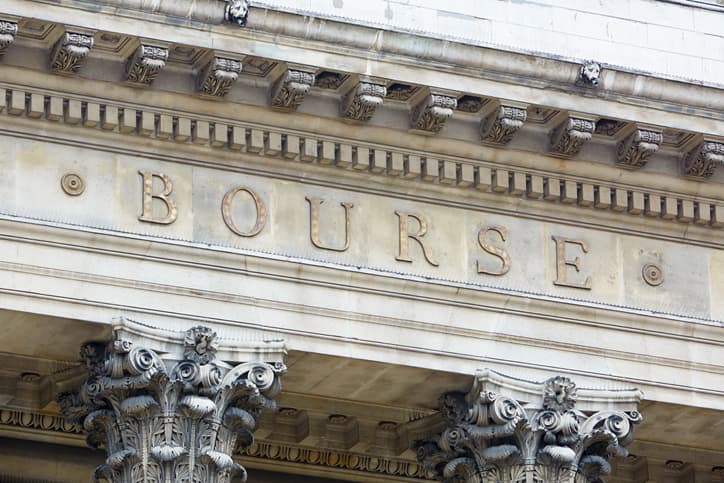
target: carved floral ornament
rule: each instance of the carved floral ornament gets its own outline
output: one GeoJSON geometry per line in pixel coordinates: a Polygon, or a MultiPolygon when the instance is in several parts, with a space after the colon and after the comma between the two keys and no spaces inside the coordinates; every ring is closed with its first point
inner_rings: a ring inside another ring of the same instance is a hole
{"type": "MultiPolygon", "coordinates": [[[[528,384],[538,388],[539,393],[526,402],[491,391],[486,386],[487,379],[480,377],[469,394],[454,392],[441,396],[440,407],[447,427],[437,437],[417,443],[418,460],[441,481],[448,483],[480,483],[497,482],[524,483],[601,483],[602,477],[611,472],[609,460],[614,456],[624,456],[628,454],[625,448],[633,439],[634,425],[643,420],[630,401],[620,409],[609,409],[593,413],[577,409],[578,390],[574,382],[567,377],[555,376],[539,384],[528,384]]],[[[613,400],[637,395],[638,391],[610,391],[611,400],[602,403],[608,408],[620,405],[613,400]]]]}
{"type": "Polygon", "coordinates": [[[107,460],[94,471],[95,481],[123,482],[229,482],[234,476],[246,480],[245,469],[230,457],[238,446],[245,447],[253,443],[252,435],[262,410],[275,407],[274,398],[281,389],[279,378],[286,370],[282,363],[246,362],[233,366],[216,359],[218,347],[216,333],[208,327],[198,326],[187,330],[181,347],[174,353],[163,354],[117,336],[110,344],[92,343],[84,345],[81,350],[90,374],[78,392],[61,394],[58,401],[67,422],[83,426],[89,446],[106,448],[107,460]]]}

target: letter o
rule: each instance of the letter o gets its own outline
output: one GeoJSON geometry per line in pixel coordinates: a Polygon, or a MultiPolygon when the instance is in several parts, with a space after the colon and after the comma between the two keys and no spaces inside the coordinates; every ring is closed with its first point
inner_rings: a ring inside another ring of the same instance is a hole
{"type": "Polygon", "coordinates": [[[238,187],[232,189],[225,194],[222,201],[222,205],[221,209],[224,222],[231,231],[240,236],[245,237],[252,237],[257,235],[261,232],[265,225],[267,216],[266,208],[262,200],[251,188],[238,187]],[[255,225],[247,232],[240,231],[232,219],[231,209],[232,203],[237,193],[244,191],[251,197],[255,204],[257,215],[255,225]]]}

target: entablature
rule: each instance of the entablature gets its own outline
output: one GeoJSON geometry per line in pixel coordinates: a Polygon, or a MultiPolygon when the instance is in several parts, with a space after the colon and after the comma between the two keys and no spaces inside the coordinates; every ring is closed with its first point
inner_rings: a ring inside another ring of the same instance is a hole
{"type": "MultiPolygon", "coordinates": [[[[3,64],[47,69],[47,57],[68,43],[62,39],[90,37],[90,53],[81,55],[88,66],[73,61],[62,73],[136,86],[142,88],[219,99],[236,106],[255,105],[352,122],[354,127],[368,125],[435,137],[425,143],[432,147],[443,142],[465,141],[495,147],[496,157],[505,158],[510,151],[545,153],[546,157],[611,164],[622,179],[629,178],[628,170],[646,168],[696,180],[722,181],[716,169],[724,160],[724,142],[720,104],[724,105],[721,89],[636,75],[604,66],[595,84],[581,81],[582,65],[554,59],[536,58],[535,64],[522,54],[429,39],[414,43],[415,35],[389,32],[253,7],[244,28],[222,24],[225,2],[209,0],[197,8],[215,10],[218,14],[200,22],[182,7],[170,10],[139,11],[140,4],[111,2],[91,12],[86,2],[69,0],[52,4],[9,1],[3,6],[9,23],[17,26],[16,45],[9,44],[3,64]],[[37,12],[33,19],[21,16],[29,9],[37,12]],[[70,14],[78,25],[65,27],[70,14]]],[[[219,107],[209,103],[202,112],[212,112],[219,107]]]]}

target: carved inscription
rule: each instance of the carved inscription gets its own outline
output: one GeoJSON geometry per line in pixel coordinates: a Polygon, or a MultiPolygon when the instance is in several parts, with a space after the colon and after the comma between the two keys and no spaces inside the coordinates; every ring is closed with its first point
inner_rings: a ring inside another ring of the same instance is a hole
{"type": "Polygon", "coordinates": [[[143,180],[142,201],[142,212],[138,219],[141,221],[167,225],[172,223],[177,219],[178,213],[177,207],[175,202],[170,196],[173,190],[173,185],[171,179],[165,174],[156,172],[138,171],[143,180]],[[154,217],[153,202],[154,198],[160,201],[165,205],[166,215],[160,218],[154,217]],[[162,188],[160,192],[154,193],[154,178],[159,180],[162,184],[162,188]]]}
{"type": "Polygon", "coordinates": [[[583,253],[588,253],[588,247],[586,242],[565,237],[551,236],[555,243],[556,253],[556,278],[554,282],[555,285],[586,289],[591,289],[591,276],[587,276],[583,282],[568,280],[568,267],[574,268],[576,273],[581,272],[581,261],[579,256],[572,259],[567,258],[566,252],[569,245],[577,245],[583,253]]]}
{"type": "Polygon", "coordinates": [[[434,260],[431,249],[424,243],[422,239],[427,232],[427,221],[420,215],[410,213],[395,211],[399,219],[399,248],[398,255],[394,258],[399,261],[412,262],[409,252],[409,240],[411,239],[417,242],[422,250],[424,256],[429,264],[437,267],[440,264],[434,260]],[[418,229],[416,233],[411,233],[410,228],[410,219],[414,219],[418,225],[418,229]]]}
{"type": "Polygon", "coordinates": [[[259,234],[265,226],[267,217],[266,207],[263,201],[256,192],[248,188],[239,187],[230,190],[224,196],[222,202],[222,218],[227,227],[236,234],[243,237],[253,237],[259,234]],[[235,223],[232,217],[232,205],[236,195],[241,192],[243,192],[249,195],[255,204],[256,214],[255,223],[251,229],[247,231],[240,230],[235,223]]]}
{"type": "MultiPolygon", "coordinates": [[[[353,238],[352,202],[338,202],[344,214],[344,234],[334,231],[342,214],[336,206],[324,205],[325,199],[318,196],[305,196],[309,211],[309,236],[312,246],[319,249],[340,252],[348,251],[353,238]]],[[[249,187],[239,186],[231,189],[224,194],[221,201],[221,219],[229,230],[240,237],[248,238],[258,236],[266,226],[268,218],[267,204],[255,190],[249,187]],[[245,218],[237,211],[234,219],[234,205],[239,210],[242,203],[249,203],[253,203],[245,218]]],[[[389,226],[398,242],[394,261],[413,263],[420,252],[426,263],[433,267],[439,267],[440,263],[433,253],[433,241],[427,238],[430,225],[429,220],[418,212],[391,210],[385,216],[389,216],[389,226]],[[395,215],[398,223],[393,223],[395,215]]],[[[173,197],[173,182],[169,176],[161,172],[139,170],[139,174],[142,178],[142,211],[138,219],[143,222],[165,225],[173,224],[178,216],[177,204],[173,197]]],[[[582,255],[589,252],[588,243],[584,240],[553,235],[555,276],[551,283],[557,286],[588,290],[592,289],[592,276],[583,268],[582,255]]],[[[477,245],[481,251],[474,260],[476,273],[482,276],[502,277],[509,273],[513,262],[511,255],[506,247],[509,237],[509,227],[497,224],[485,224],[477,231],[477,245]]]]}
{"type": "Polygon", "coordinates": [[[500,226],[485,226],[478,232],[478,242],[481,248],[486,252],[498,258],[502,264],[498,270],[491,270],[484,267],[478,259],[477,263],[477,273],[499,276],[505,275],[510,269],[511,259],[507,251],[491,243],[486,235],[491,232],[497,233],[500,239],[505,243],[508,231],[506,227],[500,226]]]}
{"type": "Polygon", "coordinates": [[[310,207],[310,237],[313,245],[318,248],[335,251],[343,252],[349,249],[351,232],[350,225],[350,211],[353,207],[353,203],[343,202],[339,204],[344,208],[345,216],[345,241],[343,246],[339,247],[335,247],[322,242],[320,235],[320,208],[324,201],[323,199],[316,197],[305,197],[310,207]]]}

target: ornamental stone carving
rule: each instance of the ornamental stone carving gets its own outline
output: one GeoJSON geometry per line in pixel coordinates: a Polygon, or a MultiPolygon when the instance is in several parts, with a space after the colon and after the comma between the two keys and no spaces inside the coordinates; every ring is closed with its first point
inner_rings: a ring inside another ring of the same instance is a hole
{"type": "Polygon", "coordinates": [[[382,105],[387,92],[386,86],[376,83],[361,81],[357,85],[344,99],[342,105],[342,117],[364,122],[369,121],[377,108],[382,105]]]}
{"type": "Polygon", "coordinates": [[[599,82],[599,78],[601,70],[601,66],[598,62],[591,60],[585,62],[580,66],[578,79],[578,83],[585,86],[590,87],[597,87],[599,82]]]}
{"type": "Polygon", "coordinates": [[[682,170],[685,175],[694,178],[704,179],[713,176],[717,165],[724,164],[724,142],[705,141],[692,150],[685,155],[682,161],[682,170]]]}
{"type": "Polygon", "coordinates": [[[78,72],[84,61],[88,55],[94,44],[94,40],[93,35],[74,32],[65,32],[61,38],[56,43],[51,56],[51,68],[54,72],[64,74],[72,74],[78,72]]]}
{"type": "Polygon", "coordinates": [[[610,458],[628,454],[625,448],[633,439],[634,425],[643,419],[635,409],[642,394],[636,390],[611,391],[599,390],[581,390],[567,377],[557,376],[540,383],[529,383],[487,371],[478,376],[471,392],[466,394],[455,392],[444,394],[439,403],[445,429],[437,437],[416,442],[418,459],[438,480],[448,483],[602,483],[602,477],[611,471],[610,458]],[[497,393],[500,389],[512,391],[512,395],[497,393]],[[595,412],[595,405],[606,409],[595,412]]]}
{"type": "Polygon", "coordinates": [[[125,76],[126,81],[132,84],[144,86],[150,85],[156,78],[159,72],[165,67],[169,53],[167,48],[153,45],[141,44],[127,62],[125,76]]]}
{"type": "Polygon", "coordinates": [[[225,8],[225,17],[227,21],[237,24],[239,26],[244,26],[247,22],[249,10],[249,0],[224,0],[227,4],[225,8]]]}
{"type": "Polygon", "coordinates": [[[595,121],[591,119],[576,117],[569,117],[551,132],[551,152],[563,157],[571,157],[577,154],[585,143],[590,140],[595,128],[595,121]]]}
{"type": "Polygon", "coordinates": [[[0,57],[2,57],[6,52],[8,48],[14,41],[18,30],[18,26],[16,22],[5,20],[0,20],[0,57]]]}
{"type": "Polygon", "coordinates": [[[527,111],[526,107],[507,105],[502,105],[490,114],[481,122],[481,137],[484,142],[503,145],[508,143],[516,132],[522,127],[527,117],[527,111]]]}
{"type": "Polygon", "coordinates": [[[229,91],[234,82],[236,82],[242,70],[242,65],[240,60],[220,57],[214,57],[210,63],[202,70],[198,78],[198,86],[199,92],[205,95],[216,97],[224,97],[229,91]]]}
{"type": "Polygon", "coordinates": [[[629,169],[637,169],[645,166],[649,157],[658,150],[663,138],[662,133],[657,131],[637,129],[618,144],[617,155],[617,164],[621,167],[629,169]]]}
{"type": "Polygon", "coordinates": [[[448,118],[452,116],[454,110],[457,106],[457,98],[450,96],[441,94],[431,93],[417,105],[412,114],[412,129],[434,133],[441,131],[445,124],[448,118]]]}
{"type": "Polygon", "coordinates": [[[308,93],[315,81],[315,74],[309,71],[290,68],[281,77],[276,83],[272,90],[271,103],[273,107],[284,110],[292,111],[297,109],[303,101],[306,94],[308,93]]]}
{"type": "MultiPolygon", "coordinates": [[[[90,374],[78,392],[60,394],[59,404],[68,423],[83,425],[89,446],[106,448],[107,456],[105,463],[94,470],[95,481],[122,482],[230,482],[232,478],[246,479],[246,471],[230,457],[235,448],[249,446],[253,441],[252,435],[262,410],[275,407],[274,398],[280,390],[279,378],[286,370],[277,353],[266,347],[253,347],[252,353],[267,355],[273,362],[251,361],[233,365],[218,359],[219,346],[215,332],[208,327],[198,326],[190,329],[177,341],[162,340],[164,352],[158,352],[120,336],[118,330],[111,344],[91,343],[83,346],[81,352],[90,374]]],[[[243,348],[234,346],[233,350],[243,352],[243,348]]]]}

